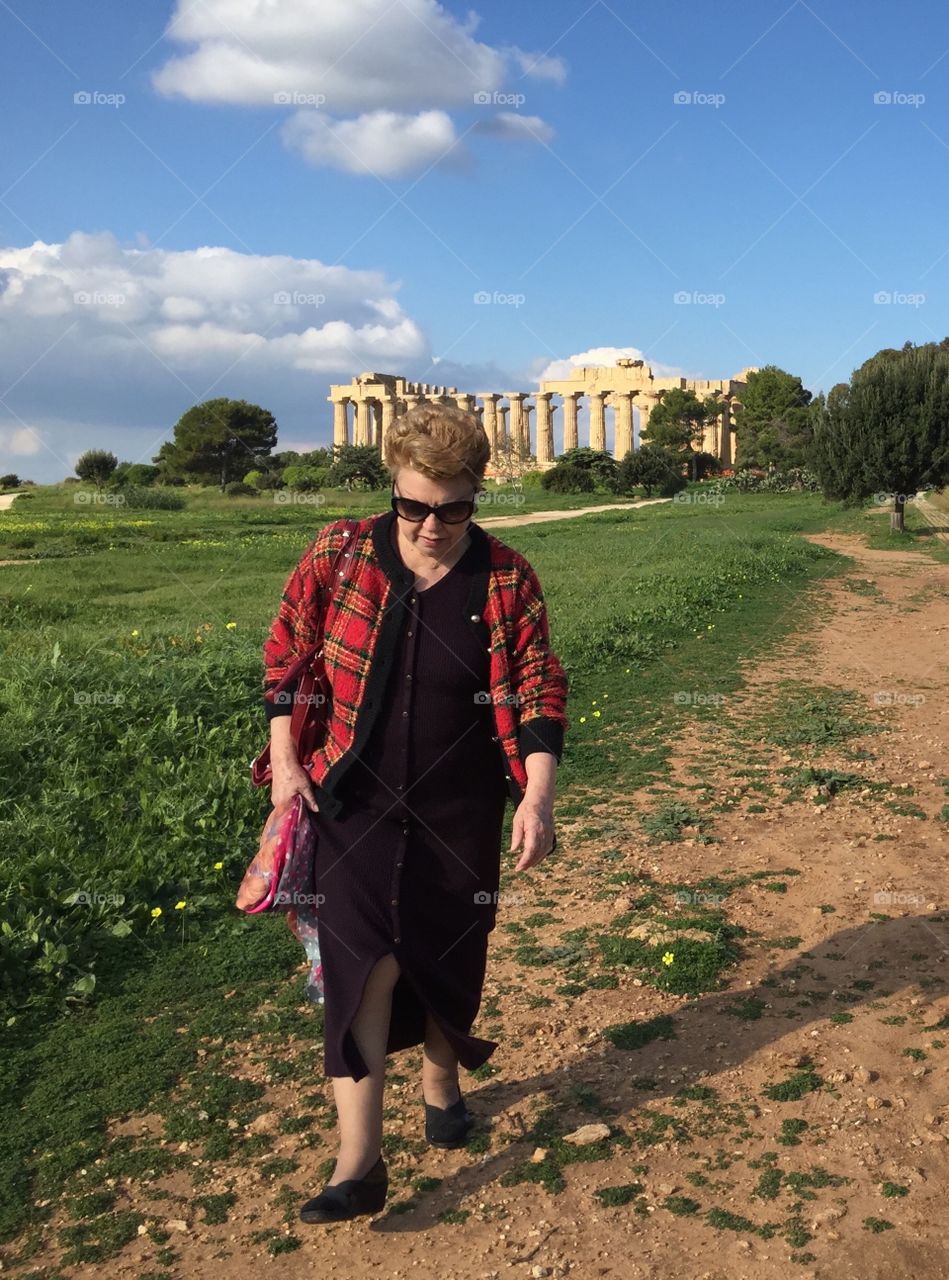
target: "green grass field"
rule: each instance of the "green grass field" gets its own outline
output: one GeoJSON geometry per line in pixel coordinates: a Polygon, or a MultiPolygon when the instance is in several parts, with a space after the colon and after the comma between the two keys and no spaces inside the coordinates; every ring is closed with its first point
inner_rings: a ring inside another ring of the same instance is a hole
{"type": "MultiPolygon", "coordinates": [[[[42,1220],[36,1200],[59,1195],[104,1148],[107,1118],[146,1108],[165,1115],[168,1136],[204,1141],[210,1159],[228,1159],[234,1142],[215,1120],[252,1113],[257,1093],[198,1050],[207,1039],[312,1032],[314,1019],[302,1015],[302,985],[285,982],[303,956],[283,921],[242,917],[232,903],[267,810],[267,795],[250,787],[248,765],[265,741],[260,650],[286,577],[319,526],[336,516],[386,509],[387,495],[340,496],[317,507],[194,495],[183,512],[122,512],[75,503],[69,491],[44,490],[0,516],[0,559],[29,558],[31,563],[0,569],[4,629],[2,766],[0,951],[3,1048],[0,1085],[7,1123],[0,1183],[0,1240],[42,1220]],[[188,1103],[168,1100],[184,1079],[188,1103]]],[[[797,622],[814,579],[845,568],[845,560],[799,536],[820,529],[863,532],[891,546],[884,518],[833,506],[810,494],[730,496],[718,506],[694,500],[501,531],[497,534],[528,556],[545,587],[554,644],[570,675],[569,727],[557,798],[566,811],[608,791],[662,781],[678,725],[682,692],[719,695],[739,684],[739,665],[797,622]]],[[[110,1147],[106,1169],[173,1158],[167,1151],[134,1152],[110,1147]]],[[[948,553],[908,513],[909,541],[943,560],[948,553]]],[[[545,495],[533,495],[516,513],[553,504],[545,495]]],[[[592,495],[559,502],[576,507],[609,500],[592,495]]],[[[314,1043],[308,1069],[319,1074],[320,1046],[314,1043]]],[[[499,501],[481,514],[505,513],[499,501]]]]}

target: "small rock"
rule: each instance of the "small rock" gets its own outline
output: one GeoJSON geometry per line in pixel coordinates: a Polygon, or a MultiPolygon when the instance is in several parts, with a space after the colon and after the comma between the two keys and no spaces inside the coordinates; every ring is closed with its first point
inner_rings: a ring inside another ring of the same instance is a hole
{"type": "Polygon", "coordinates": [[[602,1123],[584,1125],[570,1134],[564,1135],[564,1141],[578,1146],[588,1145],[609,1137],[611,1132],[608,1125],[602,1123]]]}
{"type": "Polygon", "coordinates": [[[548,1153],[547,1149],[541,1148],[536,1148],[530,1158],[530,1162],[535,1164],[540,1163],[546,1158],[548,1153]]]}
{"type": "Polygon", "coordinates": [[[165,1221],[165,1229],[169,1231],[188,1232],[189,1228],[188,1224],[185,1220],[179,1219],[171,1219],[165,1221]]]}
{"type": "Polygon", "coordinates": [[[860,1084],[866,1084],[878,1079],[878,1073],[863,1066],[860,1066],[854,1069],[852,1077],[854,1082],[860,1084]]]}

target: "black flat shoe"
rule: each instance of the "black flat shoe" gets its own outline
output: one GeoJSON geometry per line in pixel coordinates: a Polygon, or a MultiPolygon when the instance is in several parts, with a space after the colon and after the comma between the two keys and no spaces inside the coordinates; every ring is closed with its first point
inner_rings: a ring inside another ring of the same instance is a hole
{"type": "Polygon", "coordinates": [[[475,1123],[475,1119],[468,1111],[462,1095],[447,1108],[438,1108],[425,1102],[426,1140],[434,1147],[451,1149],[466,1145],[468,1132],[475,1123]]]}
{"type": "Polygon", "coordinates": [[[385,1204],[388,1186],[388,1177],[385,1164],[381,1155],[376,1163],[362,1179],[350,1179],[326,1187],[321,1193],[305,1202],[300,1211],[300,1219],[306,1223],[325,1223],[341,1221],[365,1214],[372,1214],[381,1211],[385,1204]]]}

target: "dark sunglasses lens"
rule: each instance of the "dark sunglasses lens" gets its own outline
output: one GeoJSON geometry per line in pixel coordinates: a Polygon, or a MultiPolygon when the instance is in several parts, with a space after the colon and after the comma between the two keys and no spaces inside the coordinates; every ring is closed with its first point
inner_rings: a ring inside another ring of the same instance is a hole
{"type": "MultiPolygon", "coordinates": [[[[437,513],[439,519],[445,523],[459,523],[469,518],[473,512],[475,503],[465,500],[446,504],[440,507],[437,513]]],[[[420,522],[427,518],[430,509],[426,504],[406,498],[396,497],[396,510],[403,518],[416,522],[420,522]]]]}
{"type": "Polygon", "coordinates": [[[426,504],[416,501],[404,498],[396,498],[396,507],[398,514],[409,520],[418,522],[422,521],[427,517],[429,509],[426,504]]]}
{"type": "Polygon", "coordinates": [[[438,514],[439,519],[446,523],[460,523],[469,517],[472,513],[474,503],[466,500],[446,504],[440,507],[438,514]]]}

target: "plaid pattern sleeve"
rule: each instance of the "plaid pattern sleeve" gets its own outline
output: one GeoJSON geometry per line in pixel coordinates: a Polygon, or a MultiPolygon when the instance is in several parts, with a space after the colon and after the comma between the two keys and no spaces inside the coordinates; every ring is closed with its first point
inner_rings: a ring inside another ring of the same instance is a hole
{"type": "Polygon", "coordinates": [[[514,644],[511,662],[511,686],[518,705],[518,747],[521,760],[534,751],[552,752],[559,762],[562,754],[565,731],[569,726],[566,710],[568,683],[562,664],[550,646],[549,624],[545,600],[538,577],[529,562],[524,559],[519,563],[520,570],[515,598],[518,612],[514,629],[514,644]]]}
{"type": "Polygon", "coordinates": [[[341,522],[335,521],[325,526],[305,550],[299,562],[286,581],[278,609],[263,647],[264,677],[264,693],[279,682],[293,662],[315,643],[319,611],[324,606],[321,597],[326,590],[333,557],[340,544],[341,522]]]}

